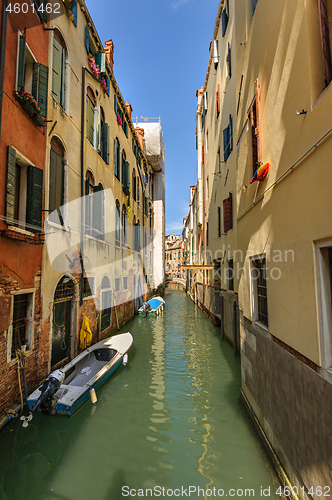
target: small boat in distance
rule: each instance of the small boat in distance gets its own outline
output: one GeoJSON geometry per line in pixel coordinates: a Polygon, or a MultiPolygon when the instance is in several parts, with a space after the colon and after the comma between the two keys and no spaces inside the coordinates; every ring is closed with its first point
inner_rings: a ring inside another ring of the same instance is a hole
{"type": "Polygon", "coordinates": [[[154,314],[158,315],[163,309],[165,302],[162,298],[158,296],[159,297],[152,297],[148,302],[144,302],[142,307],[138,310],[139,315],[147,316],[150,314],[154,314]]]}
{"type": "Polygon", "coordinates": [[[60,370],[51,373],[40,387],[33,392],[28,398],[28,404],[30,412],[29,416],[25,417],[21,417],[24,421],[23,426],[26,427],[32,418],[34,412],[39,409],[44,410],[51,414],[72,415],[91,397],[93,403],[96,401],[95,390],[99,389],[113,374],[120,366],[122,362],[127,365],[128,355],[127,353],[133,342],[133,337],[128,331],[127,333],[119,334],[101,341],[85,350],[60,370]]]}

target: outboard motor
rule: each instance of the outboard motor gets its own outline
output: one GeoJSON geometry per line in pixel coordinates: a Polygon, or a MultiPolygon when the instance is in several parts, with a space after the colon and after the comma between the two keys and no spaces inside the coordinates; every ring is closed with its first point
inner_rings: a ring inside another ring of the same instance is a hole
{"type": "Polygon", "coordinates": [[[50,374],[45,380],[43,384],[40,389],[41,393],[38,399],[32,408],[28,416],[24,417],[23,415],[20,420],[24,420],[22,426],[27,428],[28,422],[32,420],[33,413],[37,411],[42,404],[49,400],[52,396],[60,387],[65,377],[64,373],[60,370],[56,370],[50,374]]]}
{"type": "Polygon", "coordinates": [[[36,402],[32,408],[32,413],[38,410],[39,407],[45,402],[50,399],[55,392],[59,389],[64,379],[64,373],[60,370],[56,370],[49,375],[45,380],[41,388],[41,394],[36,402]]]}
{"type": "Polygon", "coordinates": [[[147,316],[148,316],[151,309],[151,306],[146,302],[144,302],[143,305],[142,315],[146,317],[147,316]]]}

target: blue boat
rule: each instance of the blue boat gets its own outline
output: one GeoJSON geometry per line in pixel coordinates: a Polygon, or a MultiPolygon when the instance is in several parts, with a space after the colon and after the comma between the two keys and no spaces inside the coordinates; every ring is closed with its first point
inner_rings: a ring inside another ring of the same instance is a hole
{"type": "Polygon", "coordinates": [[[88,348],[80,354],[64,367],[51,373],[42,386],[33,392],[28,398],[28,404],[30,412],[29,416],[20,418],[24,421],[23,426],[26,427],[31,419],[34,412],[38,410],[44,410],[49,413],[72,416],[89,398],[94,403],[96,399],[95,391],[99,389],[113,374],[120,367],[121,363],[126,364],[128,359],[128,352],[133,342],[133,337],[128,331],[127,333],[119,334],[102,341],[88,348]]]}
{"type": "Polygon", "coordinates": [[[147,316],[150,314],[155,314],[157,315],[161,313],[163,309],[165,302],[162,298],[158,296],[159,297],[154,297],[149,300],[148,302],[144,302],[142,307],[138,310],[139,315],[147,316]]]}

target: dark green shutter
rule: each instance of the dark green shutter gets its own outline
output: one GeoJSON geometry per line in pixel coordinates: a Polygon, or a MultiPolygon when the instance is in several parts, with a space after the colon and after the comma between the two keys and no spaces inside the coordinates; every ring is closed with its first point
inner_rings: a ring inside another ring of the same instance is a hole
{"type": "Polygon", "coordinates": [[[26,41],[26,29],[25,27],[23,34],[20,35],[19,40],[19,56],[18,71],[17,86],[17,90],[18,92],[22,91],[24,87],[25,71],[25,63],[26,41]]]}
{"type": "Polygon", "coordinates": [[[71,5],[70,10],[74,17],[73,18],[74,25],[77,27],[77,4],[76,0],[71,0],[71,5]]]}
{"type": "Polygon", "coordinates": [[[110,80],[107,74],[106,73],[104,77],[105,79],[106,85],[108,90],[107,91],[107,95],[110,96],[110,80]]]}
{"type": "Polygon", "coordinates": [[[41,230],[42,226],[42,216],[43,194],[43,171],[39,168],[30,165],[28,168],[27,189],[27,203],[26,220],[27,224],[30,224],[38,227],[40,229],[34,228],[27,227],[28,231],[37,232],[41,230]]]}
{"type": "Polygon", "coordinates": [[[134,154],[135,152],[135,141],[133,137],[132,142],[132,147],[134,154]]]}
{"type": "Polygon", "coordinates": [[[86,99],[86,136],[89,141],[93,146],[94,143],[94,106],[87,94],[86,99]]]}
{"type": "Polygon", "coordinates": [[[117,139],[115,139],[114,142],[114,172],[117,178],[118,178],[118,169],[119,167],[118,163],[117,146],[117,139]]]}
{"type": "Polygon", "coordinates": [[[109,127],[107,123],[105,121],[102,125],[102,149],[103,147],[102,156],[103,160],[108,164],[109,164],[109,127]]]}
{"type": "Polygon", "coordinates": [[[64,202],[64,166],[63,159],[56,153],[51,148],[50,161],[50,169],[49,192],[49,213],[50,220],[57,222],[61,219],[59,211],[56,215],[51,217],[51,213],[55,210],[59,210],[62,206],[64,202]]]}
{"type": "Polygon", "coordinates": [[[129,163],[126,161],[125,160],[124,167],[124,182],[122,183],[126,186],[129,186],[130,184],[129,163]]]}
{"type": "Polygon", "coordinates": [[[59,44],[55,38],[53,38],[53,52],[52,75],[52,95],[62,107],[63,104],[64,92],[64,62],[65,64],[64,50],[60,44],[59,44]]]}
{"type": "Polygon", "coordinates": [[[144,197],[144,212],[147,217],[148,215],[148,199],[145,195],[144,197]]]}
{"type": "Polygon", "coordinates": [[[16,157],[16,151],[10,146],[8,146],[7,151],[7,167],[6,190],[6,201],[5,214],[6,218],[15,220],[16,191],[17,176],[16,157]]]}
{"type": "Polygon", "coordinates": [[[258,0],[251,0],[251,10],[252,16],[254,15],[256,8],[258,0]]]}
{"type": "Polygon", "coordinates": [[[34,63],[33,68],[32,94],[36,100],[41,111],[42,116],[46,118],[47,116],[47,104],[48,82],[48,67],[45,66],[39,63],[34,63]]]}
{"type": "Polygon", "coordinates": [[[99,66],[100,74],[104,74],[106,71],[106,54],[105,52],[101,52],[96,54],[95,55],[95,63],[99,66]]]}
{"type": "Polygon", "coordinates": [[[229,155],[228,153],[229,149],[229,127],[226,127],[223,131],[223,137],[224,155],[224,161],[226,161],[229,155]]]}
{"type": "Polygon", "coordinates": [[[116,114],[117,112],[117,97],[115,93],[114,98],[114,108],[116,114]]]}
{"type": "Polygon", "coordinates": [[[222,12],[222,36],[224,36],[226,32],[228,22],[228,18],[227,13],[225,7],[222,12]]]}
{"type": "Polygon", "coordinates": [[[93,187],[93,199],[92,206],[93,204],[92,213],[92,226],[95,231],[94,236],[102,236],[103,226],[103,190],[102,186],[98,185],[93,187]]]}
{"type": "Polygon", "coordinates": [[[228,69],[229,77],[231,77],[231,52],[230,45],[228,42],[228,69]]]}
{"type": "Polygon", "coordinates": [[[229,115],[229,156],[233,148],[233,138],[232,121],[232,117],[233,116],[229,115]]]}
{"type": "Polygon", "coordinates": [[[85,47],[88,54],[90,53],[90,38],[89,29],[88,25],[86,25],[85,30],[85,47]]]}

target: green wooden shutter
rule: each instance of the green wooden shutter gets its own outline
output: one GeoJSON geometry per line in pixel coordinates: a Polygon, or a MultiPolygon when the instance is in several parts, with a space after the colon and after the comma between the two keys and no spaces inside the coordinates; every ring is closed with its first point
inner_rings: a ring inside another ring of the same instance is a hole
{"type": "Polygon", "coordinates": [[[27,223],[38,227],[40,229],[34,228],[30,228],[28,225],[28,230],[34,232],[41,231],[42,225],[42,216],[43,194],[43,170],[39,168],[30,165],[28,168],[27,189],[27,200],[26,221],[27,223]]]}
{"type": "Polygon", "coordinates": [[[90,53],[90,39],[89,28],[87,24],[85,27],[85,47],[88,54],[90,53]]]}
{"type": "Polygon", "coordinates": [[[53,40],[53,51],[52,74],[52,95],[62,107],[63,104],[64,90],[64,51],[62,47],[54,37],[53,40]]]}
{"type": "Polygon", "coordinates": [[[94,106],[87,94],[86,99],[86,136],[89,141],[93,146],[94,143],[94,106]]]}
{"type": "Polygon", "coordinates": [[[34,63],[33,68],[32,94],[35,98],[37,102],[39,107],[40,107],[42,116],[46,118],[47,116],[47,104],[48,82],[48,67],[45,66],[39,63],[34,63]]]}
{"type": "Polygon", "coordinates": [[[102,186],[98,185],[93,187],[93,199],[92,206],[93,204],[92,213],[92,225],[94,230],[94,236],[98,237],[102,236],[103,226],[103,190],[102,186]]]}
{"type": "Polygon", "coordinates": [[[16,191],[17,176],[16,157],[16,151],[10,146],[8,146],[7,151],[7,167],[6,190],[6,197],[5,214],[6,218],[15,220],[16,191]]]}
{"type": "Polygon", "coordinates": [[[102,149],[103,147],[102,156],[103,160],[108,164],[109,164],[109,127],[107,123],[105,121],[102,125],[102,149]]]}
{"type": "Polygon", "coordinates": [[[107,95],[110,96],[110,80],[107,74],[106,73],[104,77],[105,79],[106,85],[108,90],[107,91],[107,95]]]}
{"type": "Polygon", "coordinates": [[[95,63],[99,66],[100,74],[105,74],[106,72],[106,54],[105,52],[101,52],[96,54],[95,55],[95,63]]]}
{"type": "Polygon", "coordinates": [[[124,169],[124,180],[123,184],[126,186],[130,186],[130,175],[129,171],[130,167],[128,162],[126,161],[125,160],[124,169]]]}
{"type": "Polygon", "coordinates": [[[144,212],[147,217],[148,215],[148,199],[145,195],[144,197],[144,212]]]}
{"type": "Polygon", "coordinates": [[[117,139],[115,139],[114,142],[114,172],[117,178],[118,178],[118,169],[119,167],[118,163],[117,146],[117,139]]]}
{"type": "Polygon", "coordinates": [[[49,218],[54,222],[61,222],[61,214],[59,210],[64,203],[64,166],[63,159],[56,153],[51,149],[50,162],[50,169],[49,192],[49,218]],[[58,213],[51,217],[51,213],[56,210],[58,210],[58,213]]]}
{"type": "Polygon", "coordinates": [[[232,121],[232,117],[233,116],[229,115],[229,156],[233,148],[233,138],[232,121]]]}
{"type": "Polygon", "coordinates": [[[223,138],[224,156],[224,161],[226,161],[229,155],[228,154],[229,136],[229,127],[226,127],[223,131],[223,138]]]}
{"type": "Polygon", "coordinates": [[[73,18],[74,25],[77,27],[77,4],[76,0],[71,0],[70,9],[74,17],[73,18]]]}
{"type": "Polygon", "coordinates": [[[20,35],[19,40],[19,61],[18,65],[17,86],[17,91],[20,92],[22,91],[24,87],[25,73],[25,63],[26,41],[26,29],[25,27],[23,34],[20,35]]]}
{"type": "Polygon", "coordinates": [[[231,71],[231,50],[229,42],[228,44],[228,70],[229,76],[230,78],[232,74],[231,71]]]}
{"type": "Polygon", "coordinates": [[[115,93],[114,98],[114,108],[116,114],[118,110],[117,109],[117,97],[115,93]]]}

